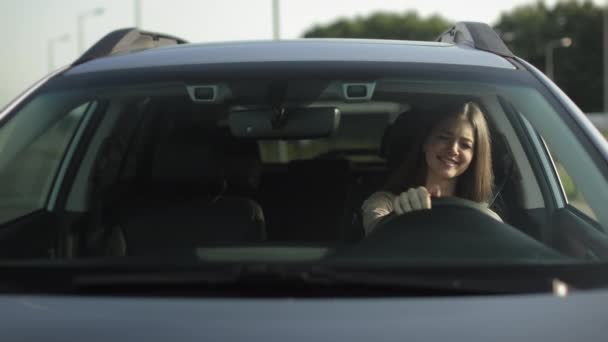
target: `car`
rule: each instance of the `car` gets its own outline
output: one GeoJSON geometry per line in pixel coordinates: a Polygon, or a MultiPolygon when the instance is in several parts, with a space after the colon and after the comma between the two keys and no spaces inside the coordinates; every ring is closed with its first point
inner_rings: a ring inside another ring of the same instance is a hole
{"type": "Polygon", "coordinates": [[[110,32],[70,65],[52,72],[4,108],[0,115],[0,309],[3,340],[231,340],[453,340],[482,341],[603,339],[608,308],[608,146],[604,138],[566,94],[531,64],[513,54],[489,25],[459,21],[433,42],[353,39],[313,39],[192,44],[174,36],[129,28],[110,32]],[[371,232],[365,226],[364,202],[385,185],[415,148],[414,137],[422,131],[427,118],[465,103],[475,103],[484,114],[491,140],[492,196],[486,201],[473,201],[453,196],[433,196],[431,209],[386,215],[371,232]]]}

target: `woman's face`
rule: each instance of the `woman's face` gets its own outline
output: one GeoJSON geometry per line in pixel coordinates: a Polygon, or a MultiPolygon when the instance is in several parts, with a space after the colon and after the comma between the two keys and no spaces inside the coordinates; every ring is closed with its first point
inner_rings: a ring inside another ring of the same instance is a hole
{"type": "Polygon", "coordinates": [[[454,179],[464,173],[469,166],[473,157],[473,150],[475,142],[473,127],[467,119],[462,117],[457,117],[444,120],[435,127],[426,141],[424,147],[425,158],[428,168],[427,179],[446,180],[454,179]]]}

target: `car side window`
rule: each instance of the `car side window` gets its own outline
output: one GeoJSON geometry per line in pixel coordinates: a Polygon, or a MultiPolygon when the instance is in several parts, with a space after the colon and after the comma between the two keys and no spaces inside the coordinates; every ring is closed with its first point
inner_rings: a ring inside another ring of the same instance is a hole
{"type": "Polygon", "coordinates": [[[552,115],[560,115],[551,104],[544,100],[535,92],[518,92],[515,98],[515,105],[528,136],[533,152],[538,158],[538,167],[544,169],[539,172],[546,177],[546,190],[548,195],[554,198],[557,208],[564,208],[591,223],[601,231],[606,231],[607,227],[605,213],[600,211],[605,201],[596,189],[601,188],[605,183],[601,170],[597,168],[589,153],[582,144],[572,143],[579,140],[577,133],[572,127],[562,120],[555,120],[547,119],[552,115]],[[581,165],[587,165],[582,169],[581,165]]]}
{"type": "Polygon", "coordinates": [[[561,163],[553,155],[553,160],[563,189],[569,204],[595,221],[597,221],[597,218],[591,207],[588,203],[584,196],[568,172],[565,166],[561,163]]]}
{"type": "Polygon", "coordinates": [[[85,103],[67,111],[56,114],[44,113],[38,110],[27,110],[12,118],[0,130],[0,223],[4,223],[44,207],[56,175],[69,143],[77,129],[91,103],[85,103]],[[23,128],[27,128],[25,135],[23,128]]]}
{"type": "Polygon", "coordinates": [[[550,146],[544,138],[539,135],[543,145],[555,169],[555,174],[563,191],[566,201],[569,205],[575,208],[590,219],[599,223],[597,217],[593,211],[593,210],[585,198],[584,195],[572,176],[567,167],[564,163],[560,162],[560,156],[564,152],[550,146]]]}

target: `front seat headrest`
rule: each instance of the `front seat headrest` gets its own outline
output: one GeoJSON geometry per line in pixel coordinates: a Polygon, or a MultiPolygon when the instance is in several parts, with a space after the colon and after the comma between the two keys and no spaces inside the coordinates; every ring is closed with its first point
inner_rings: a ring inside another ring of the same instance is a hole
{"type": "Polygon", "coordinates": [[[386,159],[389,169],[393,169],[399,166],[411,148],[417,144],[416,139],[427,130],[428,122],[433,114],[429,110],[409,110],[398,115],[394,122],[386,128],[381,143],[381,147],[380,156],[386,159]]]}

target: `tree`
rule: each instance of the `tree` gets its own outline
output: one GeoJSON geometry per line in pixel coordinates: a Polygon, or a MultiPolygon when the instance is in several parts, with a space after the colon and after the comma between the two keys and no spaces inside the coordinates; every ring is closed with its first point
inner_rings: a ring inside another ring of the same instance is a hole
{"type": "MultiPolygon", "coordinates": [[[[546,47],[549,42],[565,37],[570,37],[574,44],[569,48],[557,48],[553,50],[554,62],[554,81],[586,112],[603,111],[602,89],[603,85],[602,40],[603,20],[602,8],[595,5],[590,1],[569,0],[556,3],[551,9],[541,1],[528,5],[517,7],[510,11],[502,14],[494,28],[501,34],[509,47],[515,54],[527,60],[541,70],[545,70],[546,47]]],[[[307,38],[319,37],[332,38],[367,38],[432,41],[452,24],[437,14],[423,19],[414,11],[409,11],[402,14],[379,12],[366,17],[359,17],[352,19],[340,19],[328,25],[316,25],[303,35],[307,38]]]]}
{"type": "Polygon", "coordinates": [[[387,39],[410,40],[433,40],[450,26],[450,22],[437,15],[431,16],[425,19],[418,16],[415,11],[409,11],[403,14],[380,12],[375,13],[367,17],[358,17],[354,19],[340,19],[335,22],[325,26],[318,25],[304,33],[304,38],[366,38],[387,39]]]}
{"type": "Polygon", "coordinates": [[[594,112],[603,111],[603,102],[602,93],[603,81],[602,44],[603,16],[602,9],[589,1],[582,2],[574,1],[559,2],[553,8],[549,8],[541,1],[534,4],[518,7],[507,13],[502,14],[495,28],[503,37],[510,49],[517,55],[525,59],[541,70],[545,70],[546,45],[550,42],[565,37],[571,37],[573,44],[568,48],[557,48],[553,50],[554,58],[554,81],[586,112],[594,112]]]}

